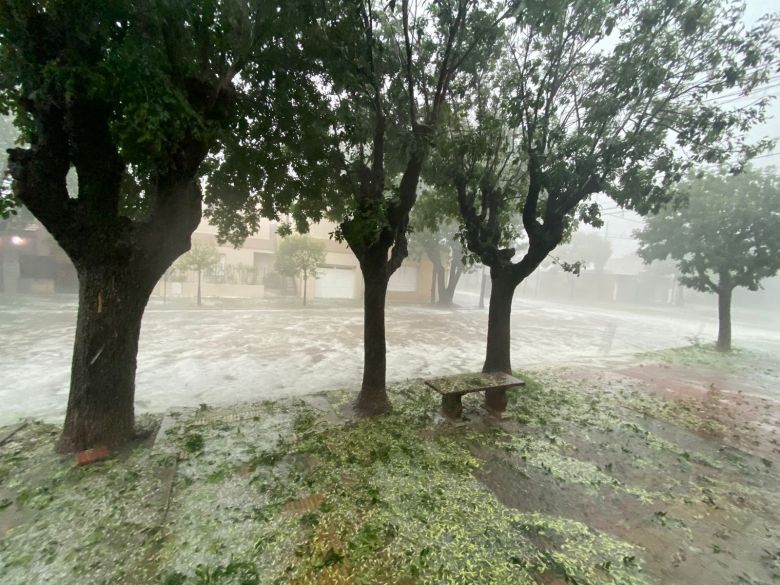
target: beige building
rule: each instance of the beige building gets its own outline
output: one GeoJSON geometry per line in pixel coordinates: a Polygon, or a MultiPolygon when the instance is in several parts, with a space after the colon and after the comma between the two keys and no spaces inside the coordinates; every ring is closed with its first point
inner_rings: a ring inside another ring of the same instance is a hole
{"type": "MultiPolygon", "coordinates": [[[[246,240],[241,248],[236,249],[229,245],[221,246],[216,242],[217,229],[203,221],[193,236],[193,240],[218,245],[219,262],[203,274],[202,291],[203,297],[240,298],[261,298],[289,294],[303,296],[302,283],[280,277],[274,270],[274,257],[280,238],[276,233],[276,224],[264,219],[257,232],[246,240]]],[[[316,279],[308,279],[307,294],[309,299],[336,299],[359,302],[363,293],[363,282],[357,259],[345,243],[339,243],[330,237],[336,226],[328,221],[311,226],[309,236],[324,243],[326,248],[326,259],[319,269],[316,279]]],[[[407,258],[399,270],[391,277],[388,288],[388,302],[424,302],[429,301],[433,275],[432,266],[428,260],[417,261],[407,258]]],[[[175,297],[195,297],[197,288],[197,279],[194,273],[175,272],[155,288],[155,295],[175,297]]]]}

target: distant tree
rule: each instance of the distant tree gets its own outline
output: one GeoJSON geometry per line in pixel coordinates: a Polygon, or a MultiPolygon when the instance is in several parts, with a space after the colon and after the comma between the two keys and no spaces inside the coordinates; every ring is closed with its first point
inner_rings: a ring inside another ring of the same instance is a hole
{"type": "Polygon", "coordinates": [[[669,187],[681,179],[689,166],[699,161],[729,161],[738,166],[772,141],[745,144],[745,131],[761,120],[769,98],[759,98],[749,105],[736,108],[714,98],[726,90],[745,94],[768,80],[777,57],[778,39],[774,32],[780,15],[768,17],[751,30],[742,26],[743,5],[729,1],[601,0],[587,2],[569,1],[540,4],[536,18],[523,20],[514,33],[507,57],[495,72],[486,71],[473,83],[477,95],[470,107],[459,106],[448,138],[456,165],[452,171],[463,218],[463,235],[470,251],[490,267],[492,284],[484,371],[510,371],[510,319],[514,291],[564,239],[576,221],[601,226],[600,209],[591,196],[604,192],[620,206],[642,212],[658,209],[668,198],[669,187]],[[517,261],[515,248],[506,246],[507,210],[520,214],[529,245],[517,261]]]}
{"type": "MultiPolygon", "coordinates": [[[[299,137],[286,134],[287,123],[274,112],[259,109],[246,116],[249,72],[269,101],[281,90],[290,108],[295,107],[287,84],[300,49],[299,30],[305,20],[300,9],[308,2],[243,0],[0,0],[0,113],[11,113],[22,136],[21,146],[9,150],[9,167],[13,180],[14,203],[22,203],[40,221],[72,260],[79,278],[79,301],[67,412],[58,447],[63,452],[103,445],[115,447],[133,438],[136,359],[142,315],[154,286],[174,260],[189,249],[191,235],[201,220],[203,160],[230,135],[225,129],[232,124],[273,128],[279,167],[295,167],[282,147],[299,137]],[[78,176],[77,193],[69,192],[66,179],[73,168],[78,176]],[[283,89],[275,80],[285,78],[283,89]]],[[[288,84],[303,87],[310,83],[307,74],[288,84]]],[[[4,198],[0,213],[9,208],[4,198]]]]}
{"type": "Polygon", "coordinates": [[[434,188],[426,188],[422,192],[410,216],[411,233],[409,237],[410,252],[416,257],[426,256],[433,265],[433,279],[431,291],[431,302],[446,306],[452,305],[455,291],[461,276],[467,270],[462,245],[457,236],[459,230],[457,202],[448,192],[434,188]]]}
{"type": "Polygon", "coordinates": [[[594,232],[587,232],[577,231],[573,235],[570,241],[565,245],[560,247],[557,253],[557,260],[571,266],[579,262],[586,269],[591,267],[598,272],[602,272],[612,254],[612,247],[608,239],[594,232]]]}
{"type": "Polygon", "coordinates": [[[304,235],[292,235],[283,237],[276,254],[275,265],[276,272],[282,275],[297,278],[302,278],[303,284],[303,304],[305,307],[307,300],[307,282],[309,277],[317,278],[317,268],[325,261],[326,251],[324,242],[318,241],[304,235]]]}
{"type": "Polygon", "coordinates": [[[215,266],[220,261],[220,255],[215,245],[202,242],[194,242],[191,247],[190,251],[181,257],[176,263],[176,267],[181,270],[188,270],[197,272],[197,306],[202,306],[201,288],[202,284],[202,272],[215,266]]]}
{"type": "Polygon", "coordinates": [[[669,258],[676,262],[680,283],[689,288],[718,295],[719,328],[717,349],[728,352],[731,348],[731,301],[733,288],[742,287],[752,291],[759,289],[761,280],[775,275],[780,269],[780,177],[772,172],[749,170],[735,176],[725,173],[709,173],[699,178],[691,177],[674,191],[684,202],[668,205],[649,218],[645,227],[635,233],[640,245],[638,253],[646,263],[669,258]]]}

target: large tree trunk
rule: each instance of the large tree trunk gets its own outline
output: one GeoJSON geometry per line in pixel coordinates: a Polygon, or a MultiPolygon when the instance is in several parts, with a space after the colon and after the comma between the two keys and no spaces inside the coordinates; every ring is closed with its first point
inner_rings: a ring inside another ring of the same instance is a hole
{"type": "Polygon", "coordinates": [[[719,329],[716,350],[726,352],[731,350],[731,309],[732,289],[730,286],[721,284],[718,294],[719,329]]]}
{"type": "Polygon", "coordinates": [[[63,431],[58,444],[59,452],[71,452],[99,446],[116,447],[132,439],[134,431],[134,389],[137,354],[142,315],[155,281],[143,268],[132,268],[124,263],[79,268],[79,304],[71,374],[70,392],[63,431]]]}
{"type": "Polygon", "coordinates": [[[504,372],[511,375],[510,340],[510,325],[512,300],[516,284],[505,277],[496,276],[491,273],[491,288],[489,310],[486,356],[482,372],[504,372]]]}
{"type": "MultiPolygon", "coordinates": [[[[495,270],[491,270],[491,291],[490,298],[486,356],[482,372],[503,372],[511,375],[510,336],[511,307],[516,284],[505,276],[494,274],[495,270]]],[[[485,404],[490,410],[502,411],[506,408],[507,400],[505,389],[495,391],[487,391],[485,395],[485,404]]]]}
{"type": "Polygon", "coordinates": [[[368,271],[363,267],[363,273],[365,286],[364,299],[364,369],[361,389],[356,401],[355,407],[360,414],[371,416],[381,414],[390,410],[390,404],[386,391],[386,350],[385,327],[385,305],[388,277],[385,270],[368,271]]]}

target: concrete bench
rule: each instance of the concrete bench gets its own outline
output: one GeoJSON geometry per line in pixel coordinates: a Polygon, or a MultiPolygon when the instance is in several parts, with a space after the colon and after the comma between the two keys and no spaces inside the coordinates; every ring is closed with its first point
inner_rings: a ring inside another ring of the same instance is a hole
{"type": "Polygon", "coordinates": [[[425,384],[437,392],[442,396],[442,415],[451,418],[459,418],[462,413],[462,404],[461,399],[463,395],[478,392],[485,392],[485,405],[489,410],[499,413],[505,410],[507,402],[506,391],[515,388],[523,386],[525,382],[503,372],[495,373],[461,374],[426,380],[425,384]]]}

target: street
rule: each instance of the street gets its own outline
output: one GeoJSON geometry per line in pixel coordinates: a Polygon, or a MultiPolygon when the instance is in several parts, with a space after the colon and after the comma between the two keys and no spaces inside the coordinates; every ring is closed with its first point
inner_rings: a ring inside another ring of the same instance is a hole
{"type": "MultiPolygon", "coordinates": [[[[362,310],[359,306],[317,303],[305,308],[262,300],[252,307],[211,304],[199,309],[188,306],[166,306],[154,298],[147,309],[141,334],[136,385],[137,412],[161,412],[173,406],[221,405],[359,386],[362,372],[362,310]]],[[[717,332],[716,313],[700,308],[595,307],[557,304],[517,299],[513,310],[512,329],[513,368],[565,365],[607,366],[638,352],[713,341],[717,332]]],[[[28,416],[53,421],[61,420],[66,406],[76,309],[76,298],[66,297],[0,300],[0,426],[28,416]]],[[[463,293],[455,298],[461,307],[449,310],[423,306],[389,306],[387,312],[388,382],[478,370],[483,360],[488,311],[475,308],[477,298],[463,293]]],[[[734,309],[734,346],[780,355],[780,332],[777,315],[755,315],[734,309]]]]}

